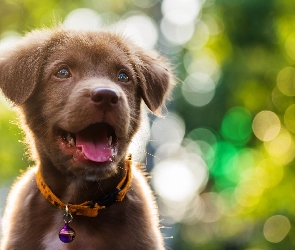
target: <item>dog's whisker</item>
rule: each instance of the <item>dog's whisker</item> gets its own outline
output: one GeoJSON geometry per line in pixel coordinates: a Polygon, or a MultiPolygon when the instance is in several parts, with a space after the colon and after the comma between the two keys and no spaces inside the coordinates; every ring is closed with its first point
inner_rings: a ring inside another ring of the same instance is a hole
{"type": "Polygon", "coordinates": [[[160,158],[155,155],[150,153],[146,151],[145,152],[146,154],[153,157],[154,158],[158,160],[162,160],[160,158]]]}

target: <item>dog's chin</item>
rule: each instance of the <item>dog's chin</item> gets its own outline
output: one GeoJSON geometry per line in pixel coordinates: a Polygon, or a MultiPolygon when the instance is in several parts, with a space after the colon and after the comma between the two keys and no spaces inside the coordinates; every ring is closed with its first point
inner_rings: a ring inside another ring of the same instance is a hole
{"type": "Polygon", "coordinates": [[[76,178],[91,181],[95,181],[107,179],[117,174],[118,172],[118,166],[119,164],[115,162],[95,162],[87,160],[77,161],[72,158],[68,160],[67,160],[65,165],[63,167],[63,171],[64,169],[67,173],[71,173],[74,176],[76,176],[76,178]]]}
{"type": "Polygon", "coordinates": [[[117,174],[118,170],[116,166],[116,165],[113,164],[111,168],[105,169],[102,171],[86,171],[86,172],[83,176],[83,180],[90,181],[100,181],[108,179],[117,174]]]}
{"type": "MultiPolygon", "coordinates": [[[[78,177],[81,178],[81,177],[85,180],[89,181],[93,181],[104,180],[110,178],[118,173],[118,165],[113,163],[106,163],[104,164],[98,164],[101,166],[97,166],[93,168],[89,167],[89,165],[85,167],[83,167],[83,175],[81,169],[82,171],[81,167],[80,170],[76,172],[78,173],[79,171],[78,177]]],[[[75,171],[74,169],[71,170],[75,171]]]]}

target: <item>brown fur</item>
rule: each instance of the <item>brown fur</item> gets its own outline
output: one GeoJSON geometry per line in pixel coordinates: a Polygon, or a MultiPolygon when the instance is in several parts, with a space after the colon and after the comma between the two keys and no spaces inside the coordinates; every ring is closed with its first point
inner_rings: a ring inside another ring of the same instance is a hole
{"type": "Polygon", "coordinates": [[[124,250],[129,249],[160,250],[165,248],[159,228],[158,216],[151,191],[141,171],[133,165],[134,175],[131,188],[122,202],[116,202],[100,212],[97,217],[92,218],[76,215],[71,225],[77,233],[76,239],[67,245],[59,241],[58,234],[64,223],[63,218],[64,211],[57,209],[44,198],[36,186],[35,177],[36,168],[40,168],[44,179],[53,192],[60,200],[77,204],[100,197],[107,191],[114,189],[124,174],[124,161],[130,141],[140,126],[141,105],[143,100],[152,112],[159,114],[164,101],[173,86],[172,76],[166,62],[155,53],[148,53],[121,36],[105,32],[75,31],[60,29],[46,29],[28,34],[15,49],[2,54],[0,58],[0,87],[4,95],[19,108],[22,118],[21,123],[30,141],[28,141],[36,166],[30,169],[15,183],[9,196],[4,216],[2,250],[39,249],[74,249],[124,250]],[[114,128],[118,139],[118,152],[111,162],[93,162],[80,160],[75,161],[73,155],[60,134],[60,130],[76,133],[91,124],[100,122],[108,123],[114,128]],[[90,94],[94,88],[108,88],[114,90],[119,96],[118,104],[113,107],[99,105],[91,101],[90,94]],[[71,71],[72,77],[63,79],[55,76],[56,72],[66,66],[71,71]],[[117,76],[121,69],[129,75],[130,82],[118,82],[117,76]]]}

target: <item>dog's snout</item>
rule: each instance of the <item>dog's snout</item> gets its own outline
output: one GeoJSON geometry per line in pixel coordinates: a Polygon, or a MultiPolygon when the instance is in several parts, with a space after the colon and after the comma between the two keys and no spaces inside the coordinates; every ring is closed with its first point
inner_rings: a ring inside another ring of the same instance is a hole
{"type": "Polygon", "coordinates": [[[108,88],[96,88],[91,91],[90,96],[91,100],[97,104],[105,107],[112,107],[118,104],[119,100],[119,94],[116,90],[108,88]]]}

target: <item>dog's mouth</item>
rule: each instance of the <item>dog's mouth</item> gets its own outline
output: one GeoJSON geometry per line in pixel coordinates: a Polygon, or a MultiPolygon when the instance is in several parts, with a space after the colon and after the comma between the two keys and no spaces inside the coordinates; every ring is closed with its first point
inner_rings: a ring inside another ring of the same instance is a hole
{"type": "Polygon", "coordinates": [[[95,162],[112,162],[117,153],[118,143],[118,138],[113,127],[106,123],[95,123],[97,124],[92,124],[77,133],[73,133],[62,130],[60,132],[60,137],[62,141],[62,144],[66,146],[65,150],[69,153],[73,153],[74,159],[78,160],[82,158],[95,162]]]}

